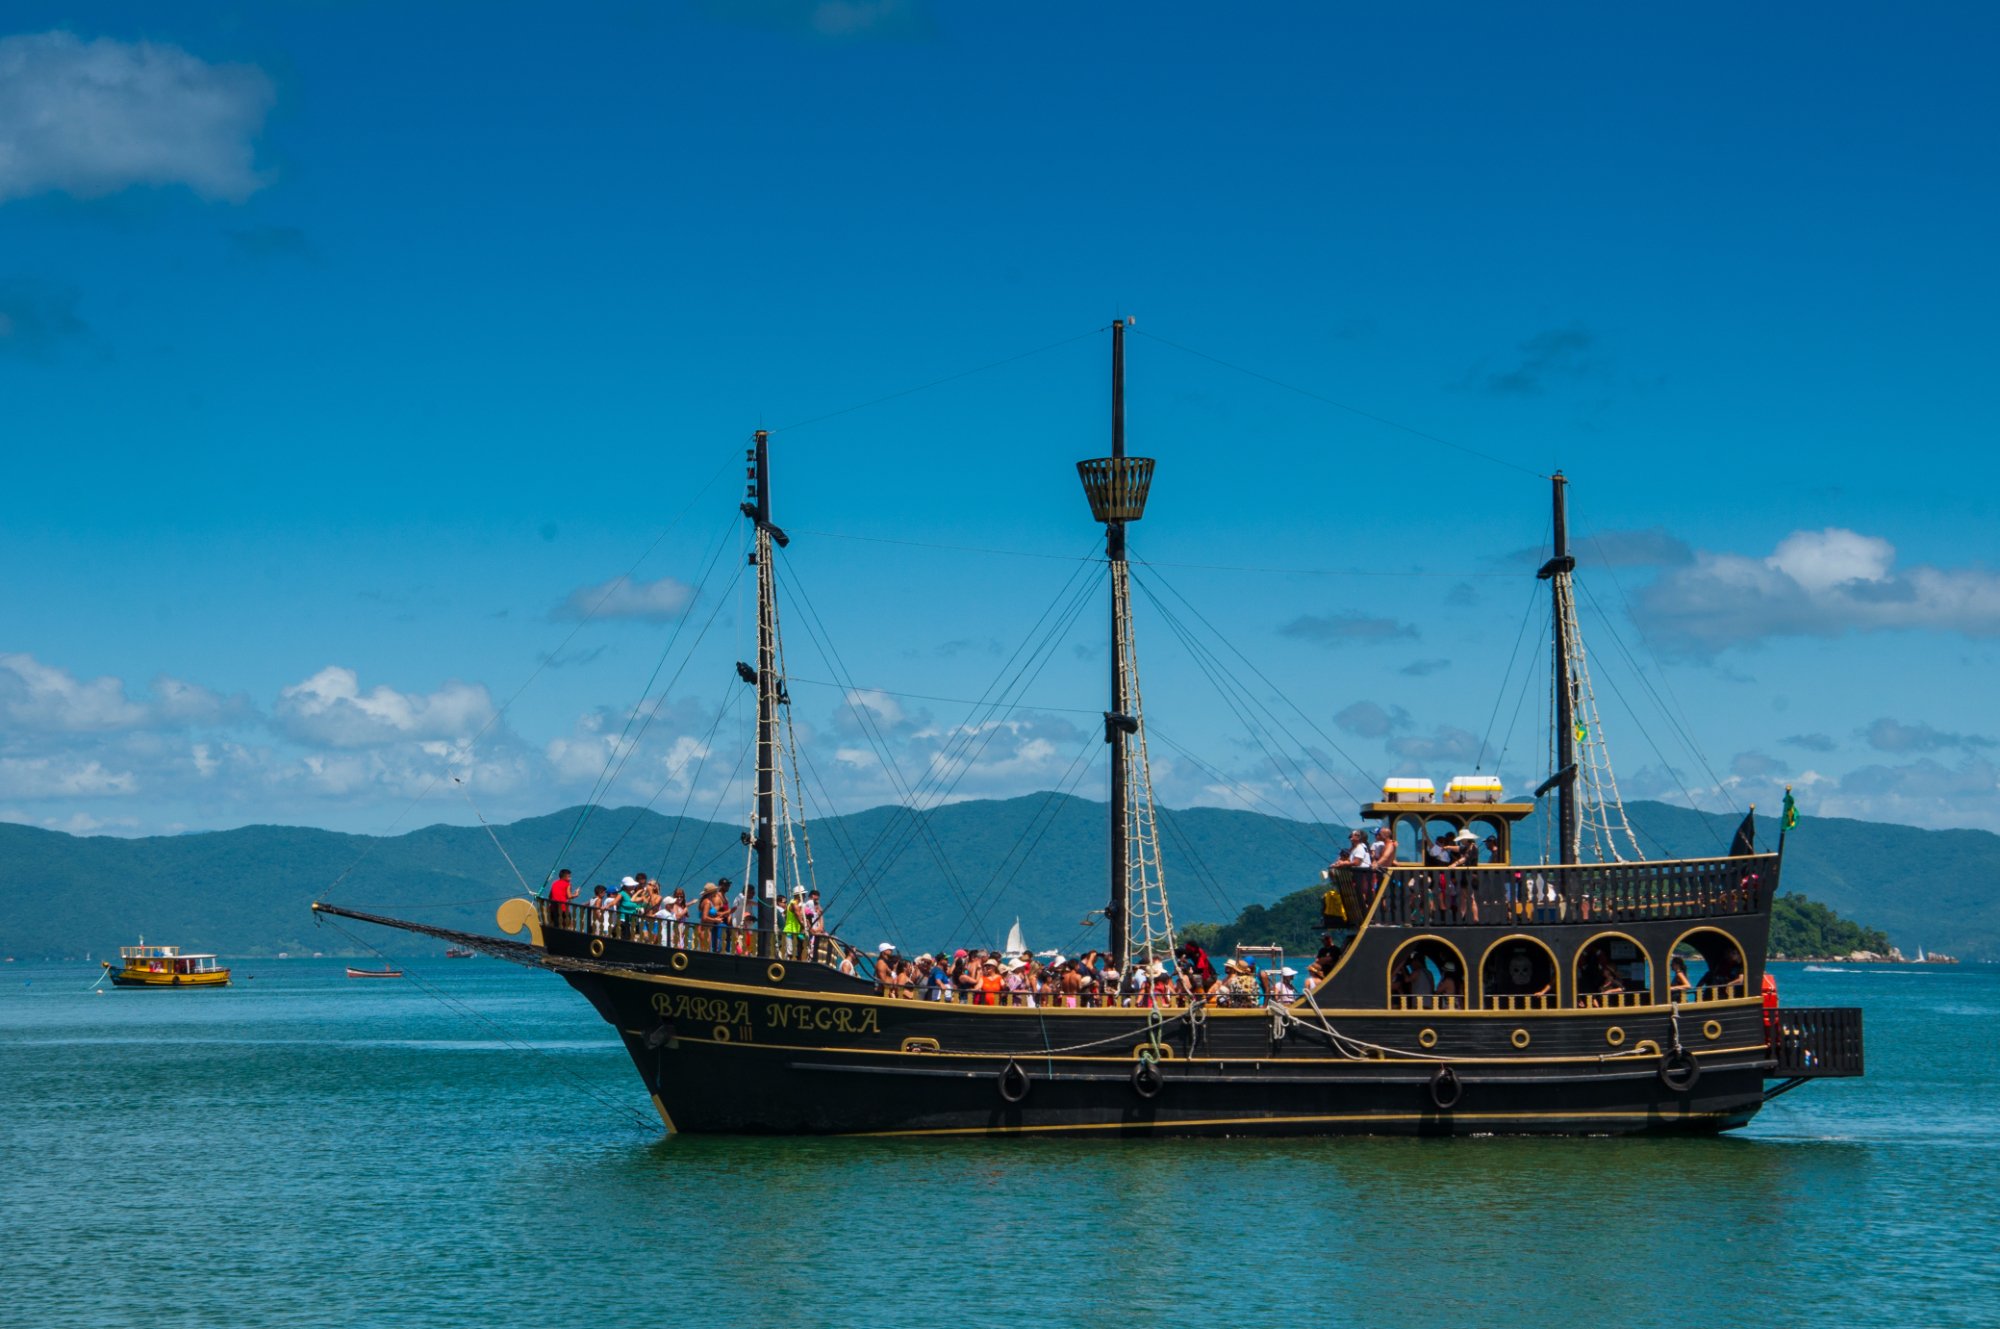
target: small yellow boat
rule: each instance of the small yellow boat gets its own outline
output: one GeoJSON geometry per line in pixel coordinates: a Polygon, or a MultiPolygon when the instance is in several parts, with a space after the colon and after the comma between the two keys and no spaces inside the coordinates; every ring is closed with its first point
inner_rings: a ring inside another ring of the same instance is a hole
{"type": "Polygon", "coordinates": [[[128,987],[216,987],[229,985],[231,970],[218,964],[214,954],[185,954],[176,946],[146,945],[141,937],[140,944],[120,948],[121,963],[102,962],[114,985],[128,987]]]}

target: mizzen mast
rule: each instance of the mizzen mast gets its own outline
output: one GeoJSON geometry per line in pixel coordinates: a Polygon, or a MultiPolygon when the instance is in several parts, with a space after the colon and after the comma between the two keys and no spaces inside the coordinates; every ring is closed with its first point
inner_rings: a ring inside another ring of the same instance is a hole
{"type": "Polygon", "coordinates": [[[1570,670],[1571,576],[1577,562],[1568,549],[1566,514],[1566,479],[1560,470],[1553,475],[1553,555],[1538,572],[1538,577],[1551,582],[1554,662],[1553,699],[1554,774],[1558,803],[1558,863],[1577,863],[1580,855],[1580,838],[1576,802],[1577,766],[1575,748],[1574,691],[1570,670]]]}
{"type": "Polygon", "coordinates": [[[1543,787],[1555,786],[1558,792],[1558,864],[1582,863],[1587,830],[1590,852],[1596,861],[1626,861],[1626,846],[1635,860],[1644,858],[1622,804],[1596,704],[1578,617],[1573,574],[1577,561],[1569,551],[1565,478],[1559,470],[1553,480],[1553,552],[1537,575],[1551,582],[1553,633],[1553,773],[1543,787]]]}

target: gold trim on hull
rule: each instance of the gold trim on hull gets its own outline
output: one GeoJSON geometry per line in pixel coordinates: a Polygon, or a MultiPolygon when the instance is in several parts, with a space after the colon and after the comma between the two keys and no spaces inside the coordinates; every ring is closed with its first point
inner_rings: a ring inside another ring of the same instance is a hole
{"type": "Polygon", "coordinates": [[[1126,1122],[901,1129],[839,1133],[836,1138],[991,1135],[1117,1131],[1148,1133],[1237,1126],[1260,1127],[1357,1123],[1463,1122],[1632,1120],[1637,1119],[1685,1124],[1724,1123],[1736,1114],[1725,1112],[1692,1113],[1670,1116],[1643,1110],[1607,1110],[1579,1112],[1470,1113],[1444,1112],[1324,1114],[1270,1117],[1236,1117],[1168,1120],[1157,1122],[1126,1122]]]}

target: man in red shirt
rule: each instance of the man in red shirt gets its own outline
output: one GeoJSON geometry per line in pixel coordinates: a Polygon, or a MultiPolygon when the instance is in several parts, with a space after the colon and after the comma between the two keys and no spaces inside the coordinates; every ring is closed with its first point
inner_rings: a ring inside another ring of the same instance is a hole
{"type": "Polygon", "coordinates": [[[569,926],[569,908],[575,899],[575,889],[571,880],[571,869],[564,868],[559,871],[549,889],[549,899],[556,908],[557,921],[564,926],[569,926]]]}

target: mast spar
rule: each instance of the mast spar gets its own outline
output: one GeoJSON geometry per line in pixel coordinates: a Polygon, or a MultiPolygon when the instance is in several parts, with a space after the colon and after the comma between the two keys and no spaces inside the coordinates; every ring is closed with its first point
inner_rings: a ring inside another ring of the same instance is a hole
{"type": "Polygon", "coordinates": [[[1111,751],[1109,779],[1110,898],[1106,908],[1112,958],[1121,969],[1132,959],[1134,878],[1141,897],[1141,947],[1147,960],[1159,958],[1162,948],[1171,951],[1172,924],[1166,907],[1138,687],[1136,653],[1131,630],[1126,525],[1142,518],[1155,463],[1153,458],[1128,457],[1125,452],[1124,407],[1124,333],[1131,320],[1120,318],[1112,326],[1112,456],[1076,463],[1094,518],[1105,525],[1111,592],[1111,640],[1110,707],[1105,713],[1105,740],[1111,751]]]}
{"type": "Polygon", "coordinates": [[[781,544],[784,538],[770,522],[771,510],[768,459],[768,431],[758,429],[750,453],[750,500],[741,505],[744,513],[755,525],[754,547],[749,559],[758,569],[758,627],[755,681],[757,692],[756,783],[753,843],[753,882],[745,885],[756,893],[756,930],[762,936],[776,931],[777,860],[774,821],[777,768],[776,714],[780,681],[776,666],[774,589],[771,554],[774,535],[781,544]]]}
{"type": "Polygon", "coordinates": [[[1625,861],[1625,846],[1636,861],[1644,858],[1622,804],[1596,704],[1578,617],[1573,574],[1577,561],[1569,551],[1565,476],[1558,470],[1553,480],[1553,552],[1537,576],[1550,581],[1553,607],[1553,773],[1543,787],[1554,786],[1558,792],[1558,864],[1583,863],[1586,831],[1595,861],[1625,861]]]}
{"type": "Polygon", "coordinates": [[[1569,552],[1566,517],[1566,480],[1560,469],[1553,475],[1553,554],[1536,575],[1551,582],[1554,632],[1554,773],[1558,802],[1558,863],[1574,863],[1580,860],[1580,840],[1576,803],[1577,769],[1574,732],[1574,698],[1570,669],[1569,615],[1566,611],[1570,576],[1577,562],[1569,552]]]}

